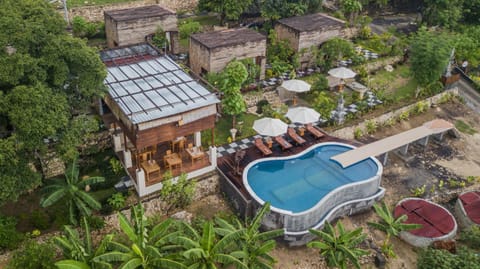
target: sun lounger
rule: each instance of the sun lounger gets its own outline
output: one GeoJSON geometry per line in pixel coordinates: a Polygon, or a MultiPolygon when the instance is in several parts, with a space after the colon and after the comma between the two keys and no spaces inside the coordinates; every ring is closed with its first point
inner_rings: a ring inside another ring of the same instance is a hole
{"type": "Polygon", "coordinates": [[[323,137],[324,135],[319,129],[315,127],[311,124],[307,124],[306,127],[307,131],[311,134],[316,138],[318,139],[319,138],[323,137]]]}
{"type": "Polygon", "coordinates": [[[294,147],[281,136],[277,136],[276,138],[275,136],[275,140],[282,148],[282,150],[286,150],[291,148],[294,147]]]}
{"type": "Polygon", "coordinates": [[[255,138],[255,145],[262,153],[265,156],[272,154],[272,152],[263,142],[261,138],[257,138],[256,140],[255,138]]]}
{"type": "Polygon", "coordinates": [[[288,128],[288,132],[287,132],[290,137],[297,145],[301,145],[305,143],[307,141],[304,139],[299,135],[297,133],[294,128],[288,128]]]}

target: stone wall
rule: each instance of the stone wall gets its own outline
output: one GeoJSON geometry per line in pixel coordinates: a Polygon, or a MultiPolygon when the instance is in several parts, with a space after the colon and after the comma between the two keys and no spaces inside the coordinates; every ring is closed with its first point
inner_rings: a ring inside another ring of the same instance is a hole
{"type": "Polygon", "coordinates": [[[113,21],[112,18],[107,16],[105,19],[106,23],[106,34],[108,46],[111,48],[118,46],[122,46],[136,44],[144,42],[147,35],[154,34],[159,27],[161,27],[163,31],[168,32],[173,31],[177,31],[177,19],[176,15],[166,15],[162,17],[146,18],[128,21],[113,21]]]}
{"type": "Polygon", "coordinates": [[[277,37],[278,40],[288,40],[290,44],[291,48],[298,52],[299,44],[298,42],[299,40],[297,33],[292,29],[283,25],[284,24],[279,24],[279,23],[275,25],[275,30],[277,37]]]}
{"type": "Polygon", "coordinates": [[[300,33],[298,50],[301,54],[299,60],[301,64],[302,68],[306,68],[307,66],[311,66],[313,63],[312,58],[311,47],[313,46],[317,47],[330,39],[337,37],[343,37],[341,30],[336,30],[324,31],[308,32],[304,32],[300,33]]]}
{"type": "Polygon", "coordinates": [[[202,71],[207,71],[207,73],[210,69],[210,52],[206,47],[202,45],[197,41],[191,38],[190,37],[189,48],[189,66],[193,73],[198,74],[198,75],[202,74],[202,71]]]}
{"type": "Polygon", "coordinates": [[[247,107],[247,112],[249,113],[256,114],[257,106],[256,106],[258,102],[262,100],[266,100],[273,106],[277,106],[281,104],[282,103],[276,90],[272,90],[270,91],[255,91],[244,94],[244,99],[246,103],[247,107]]]}
{"type": "Polygon", "coordinates": [[[75,16],[80,16],[85,18],[89,21],[104,21],[103,13],[105,10],[124,9],[154,4],[158,4],[163,7],[176,11],[176,12],[190,10],[194,10],[198,4],[198,0],[142,0],[138,1],[112,4],[108,5],[88,6],[72,8],[69,11],[69,15],[71,19],[75,16]]]}

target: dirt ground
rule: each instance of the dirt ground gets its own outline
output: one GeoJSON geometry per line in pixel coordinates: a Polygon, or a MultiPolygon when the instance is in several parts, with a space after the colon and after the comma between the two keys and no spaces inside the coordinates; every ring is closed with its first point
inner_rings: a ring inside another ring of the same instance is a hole
{"type": "MultiPolygon", "coordinates": [[[[468,176],[480,176],[480,133],[470,135],[459,132],[459,137],[446,136],[442,141],[431,140],[426,148],[415,145],[410,147],[408,158],[401,158],[393,154],[389,154],[389,159],[383,174],[382,185],[387,190],[384,201],[392,206],[402,199],[411,195],[411,188],[427,185],[425,198],[434,200],[451,209],[452,205],[448,202],[466,189],[447,190],[438,188],[439,179],[445,180],[451,177],[464,178],[468,176]],[[432,191],[431,186],[436,185],[436,189],[432,191]]],[[[370,137],[363,137],[360,141],[366,143],[402,132],[418,126],[435,118],[442,118],[454,123],[458,120],[462,120],[476,130],[480,130],[480,116],[472,111],[461,103],[449,103],[430,109],[427,113],[412,117],[408,121],[404,121],[388,128],[382,127],[370,137]]],[[[294,249],[279,245],[273,254],[279,262],[274,268],[283,269],[316,269],[327,268],[316,251],[303,247],[294,249]]],[[[393,259],[388,259],[386,268],[396,269],[403,268],[416,268],[417,253],[415,249],[399,239],[395,238],[392,241],[397,258],[393,259]]],[[[367,221],[376,221],[377,218],[373,211],[343,218],[342,222],[349,228],[363,227],[368,236],[379,247],[385,237],[383,233],[372,229],[367,226],[367,221]]],[[[376,268],[372,258],[366,260],[361,268],[376,268]]],[[[467,189],[479,189],[480,185],[478,182],[467,189]]]]}

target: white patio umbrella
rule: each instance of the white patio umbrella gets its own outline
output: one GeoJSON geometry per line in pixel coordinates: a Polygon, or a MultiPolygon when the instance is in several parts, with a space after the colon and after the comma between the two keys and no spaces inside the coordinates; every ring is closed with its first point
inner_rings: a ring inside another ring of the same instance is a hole
{"type": "Polygon", "coordinates": [[[287,114],[286,112],[286,117],[287,117],[293,122],[301,123],[302,124],[306,124],[318,121],[320,116],[320,114],[314,110],[310,108],[304,107],[296,107],[288,110],[287,114]]]}
{"type": "Polygon", "coordinates": [[[356,73],[350,69],[348,68],[342,67],[338,67],[340,68],[335,68],[328,71],[328,74],[334,77],[342,79],[347,79],[352,78],[356,76],[356,73]]]}
{"type": "Polygon", "coordinates": [[[279,119],[269,118],[268,117],[257,120],[254,121],[253,128],[258,134],[266,136],[278,136],[283,134],[287,132],[288,125],[280,120],[279,119]]]}
{"type": "Polygon", "coordinates": [[[306,92],[310,90],[311,85],[304,81],[300,80],[292,79],[293,80],[289,80],[283,81],[283,82],[280,87],[286,90],[286,91],[295,92],[306,92]]]}

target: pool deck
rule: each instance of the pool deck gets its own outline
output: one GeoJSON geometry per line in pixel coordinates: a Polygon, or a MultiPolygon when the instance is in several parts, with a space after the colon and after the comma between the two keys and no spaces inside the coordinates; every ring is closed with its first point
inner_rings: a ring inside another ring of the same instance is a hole
{"type": "MultiPolygon", "coordinates": [[[[269,156],[265,157],[262,154],[255,146],[251,146],[245,149],[245,156],[240,162],[239,169],[240,173],[249,163],[261,158],[276,157],[281,157],[293,155],[301,152],[313,145],[325,142],[339,142],[356,146],[361,146],[362,144],[352,141],[346,140],[331,136],[321,130],[324,136],[318,140],[308,133],[307,133],[302,137],[307,141],[302,146],[298,146],[286,135],[283,137],[294,146],[289,150],[282,151],[280,144],[274,143],[271,149],[273,153],[269,156]]],[[[234,169],[235,159],[235,153],[232,153],[219,158],[218,157],[217,165],[218,169],[224,174],[231,183],[235,185],[238,190],[246,197],[251,198],[242,181],[242,174],[235,174],[234,169]]]]}

